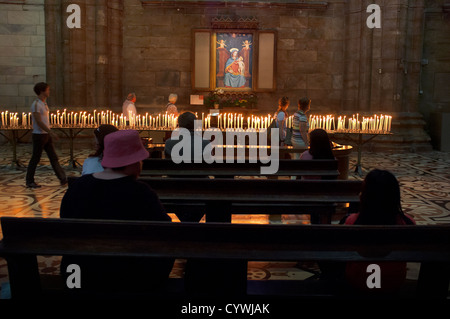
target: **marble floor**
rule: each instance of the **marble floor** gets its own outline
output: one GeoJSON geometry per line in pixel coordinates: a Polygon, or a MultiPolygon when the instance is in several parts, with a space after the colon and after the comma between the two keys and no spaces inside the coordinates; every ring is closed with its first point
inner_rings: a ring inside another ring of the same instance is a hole
{"type": "MultiPolygon", "coordinates": [[[[425,153],[392,154],[372,153],[364,153],[362,162],[363,170],[363,176],[358,176],[352,173],[348,179],[361,179],[368,171],[376,168],[387,169],[396,175],[401,185],[402,195],[402,203],[404,211],[415,218],[417,224],[425,225],[430,224],[450,223],[450,153],[434,151],[425,153]]],[[[33,190],[25,188],[25,169],[11,169],[11,151],[9,145],[0,145],[0,216],[58,218],[60,203],[67,187],[61,187],[49,164],[48,160],[44,154],[36,175],[36,182],[42,185],[40,189],[33,190]]],[[[314,275],[316,270],[313,266],[294,263],[259,263],[249,263],[248,279],[303,279],[314,275]]],[[[264,215],[243,216],[233,216],[233,223],[292,223],[309,224],[309,219],[304,216],[283,216],[269,218],[264,215]]],[[[59,257],[39,257],[39,264],[41,273],[52,274],[59,272],[59,257]]],[[[31,156],[31,146],[27,144],[19,144],[17,150],[19,160],[26,164],[31,156]]],[[[0,258],[0,285],[8,281],[6,261],[0,258]]],[[[171,277],[183,276],[183,261],[178,261],[173,269],[171,277]]],[[[69,157],[68,151],[64,150],[57,150],[61,164],[67,164],[69,157]]],[[[75,151],[75,156],[81,164],[91,150],[75,151]]],[[[408,276],[414,278],[417,274],[417,268],[410,264],[408,276]]],[[[67,169],[67,175],[76,176],[80,175],[80,171],[75,169],[67,169]]],[[[350,160],[350,167],[356,164],[356,154],[352,154],[350,160]]],[[[172,216],[175,222],[177,217],[172,216]]],[[[0,228],[0,238],[2,237],[0,228]]]]}

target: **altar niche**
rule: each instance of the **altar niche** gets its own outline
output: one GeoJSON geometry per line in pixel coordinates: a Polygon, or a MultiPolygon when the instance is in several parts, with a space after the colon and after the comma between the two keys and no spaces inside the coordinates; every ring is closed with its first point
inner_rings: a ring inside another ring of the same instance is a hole
{"type": "Polygon", "coordinates": [[[273,92],[276,88],[276,31],[271,31],[248,29],[198,29],[193,31],[192,40],[192,63],[193,67],[192,78],[192,90],[197,91],[213,91],[217,89],[230,92],[273,92]]]}

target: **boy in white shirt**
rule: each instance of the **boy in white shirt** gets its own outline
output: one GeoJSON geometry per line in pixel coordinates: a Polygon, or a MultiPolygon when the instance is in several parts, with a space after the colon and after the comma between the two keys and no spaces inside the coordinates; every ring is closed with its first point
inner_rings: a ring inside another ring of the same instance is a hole
{"type": "Polygon", "coordinates": [[[49,110],[46,101],[50,94],[50,86],[47,84],[42,82],[36,84],[34,88],[37,98],[32,104],[31,108],[33,123],[32,142],[33,140],[33,153],[27,169],[26,182],[26,186],[30,188],[37,188],[42,187],[35,183],[34,177],[37,165],[40,161],[43,149],[46,152],[52,166],[52,167],[62,186],[67,184],[67,180],[66,175],[59,163],[58,157],[53,146],[53,139],[58,141],[59,137],[51,131],[49,117],[49,110]]]}

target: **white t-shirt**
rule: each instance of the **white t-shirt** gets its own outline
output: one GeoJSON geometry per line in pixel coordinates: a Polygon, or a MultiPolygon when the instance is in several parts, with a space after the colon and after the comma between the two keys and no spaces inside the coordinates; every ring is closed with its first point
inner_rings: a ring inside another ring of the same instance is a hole
{"type": "Polygon", "coordinates": [[[104,169],[101,164],[101,161],[99,157],[88,157],[83,163],[82,171],[82,175],[86,175],[104,171],[104,169]]]}
{"type": "Polygon", "coordinates": [[[126,100],[123,104],[122,111],[123,115],[126,120],[128,120],[129,113],[131,110],[132,115],[136,115],[137,111],[134,103],[128,100],[126,100]]]}
{"type": "Polygon", "coordinates": [[[33,122],[33,134],[48,134],[47,132],[40,128],[34,116],[34,112],[40,113],[41,120],[43,124],[50,128],[49,113],[49,109],[47,103],[39,99],[36,99],[33,103],[31,107],[32,116],[33,122]]]}

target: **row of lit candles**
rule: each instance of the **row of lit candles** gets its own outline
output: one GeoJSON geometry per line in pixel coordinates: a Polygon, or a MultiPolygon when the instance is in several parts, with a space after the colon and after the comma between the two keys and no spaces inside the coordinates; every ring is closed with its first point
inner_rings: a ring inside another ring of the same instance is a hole
{"type": "MultiPolygon", "coordinates": [[[[231,113],[223,113],[218,115],[217,116],[217,128],[222,129],[244,129],[244,120],[245,118],[243,114],[231,113]]],[[[272,119],[271,115],[265,116],[258,116],[252,115],[247,117],[246,124],[245,128],[250,129],[266,129],[270,126],[272,119]]],[[[205,129],[211,128],[211,114],[206,115],[202,112],[202,127],[205,129]]],[[[198,114],[196,112],[197,118],[199,118],[198,114]]]]}
{"type": "MultiPolygon", "coordinates": [[[[69,112],[65,109],[64,111],[58,111],[50,114],[50,125],[53,127],[95,127],[104,124],[108,124],[116,126],[120,128],[130,127],[132,128],[136,127],[154,129],[175,129],[178,125],[178,117],[171,114],[163,113],[151,115],[147,113],[144,115],[134,115],[129,113],[127,118],[122,114],[117,114],[110,111],[104,111],[98,112],[94,110],[93,114],[84,111],[78,112],[69,112]]],[[[308,122],[310,131],[319,128],[328,131],[380,131],[391,132],[392,116],[386,115],[375,115],[371,117],[361,117],[357,114],[350,117],[344,116],[340,116],[336,119],[334,115],[311,115],[308,122]]],[[[255,129],[260,130],[269,128],[273,119],[272,115],[262,116],[247,116],[246,124],[244,127],[244,115],[235,113],[223,113],[218,115],[216,124],[218,129],[255,129]]],[[[22,113],[22,118],[19,123],[19,113],[12,113],[5,111],[1,113],[2,127],[31,127],[32,123],[32,117],[31,113],[22,113]]],[[[202,113],[201,117],[203,130],[211,128],[211,114],[202,113]]],[[[285,119],[285,126],[292,129],[294,116],[292,115],[285,119]]],[[[197,118],[200,118],[198,113],[196,113],[197,118]]]]}
{"type": "MultiPolygon", "coordinates": [[[[111,111],[107,111],[97,112],[95,109],[93,114],[84,111],[78,112],[68,112],[65,110],[61,112],[59,110],[55,113],[51,113],[49,116],[50,125],[54,127],[95,127],[104,124],[108,124],[120,127],[134,127],[167,128],[172,129],[176,128],[178,124],[177,119],[179,119],[173,115],[165,114],[149,115],[147,112],[146,115],[135,115],[129,114],[128,118],[121,114],[116,114],[111,111]]],[[[9,111],[1,112],[1,121],[2,127],[31,127],[32,123],[32,113],[22,113],[22,118],[19,122],[19,113],[10,113],[9,111]]]]}
{"type": "Polygon", "coordinates": [[[362,117],[362,119],[359,118],[359,114],[355,115],[346,119],[346,117],[339,117],[337,126],[334,130],[346,130],[369,131],[379,131],[390,132],[392,123],[392,116],[386,115],[380,114],[382,115],[375,115],[371,117],[362,117]]]}

